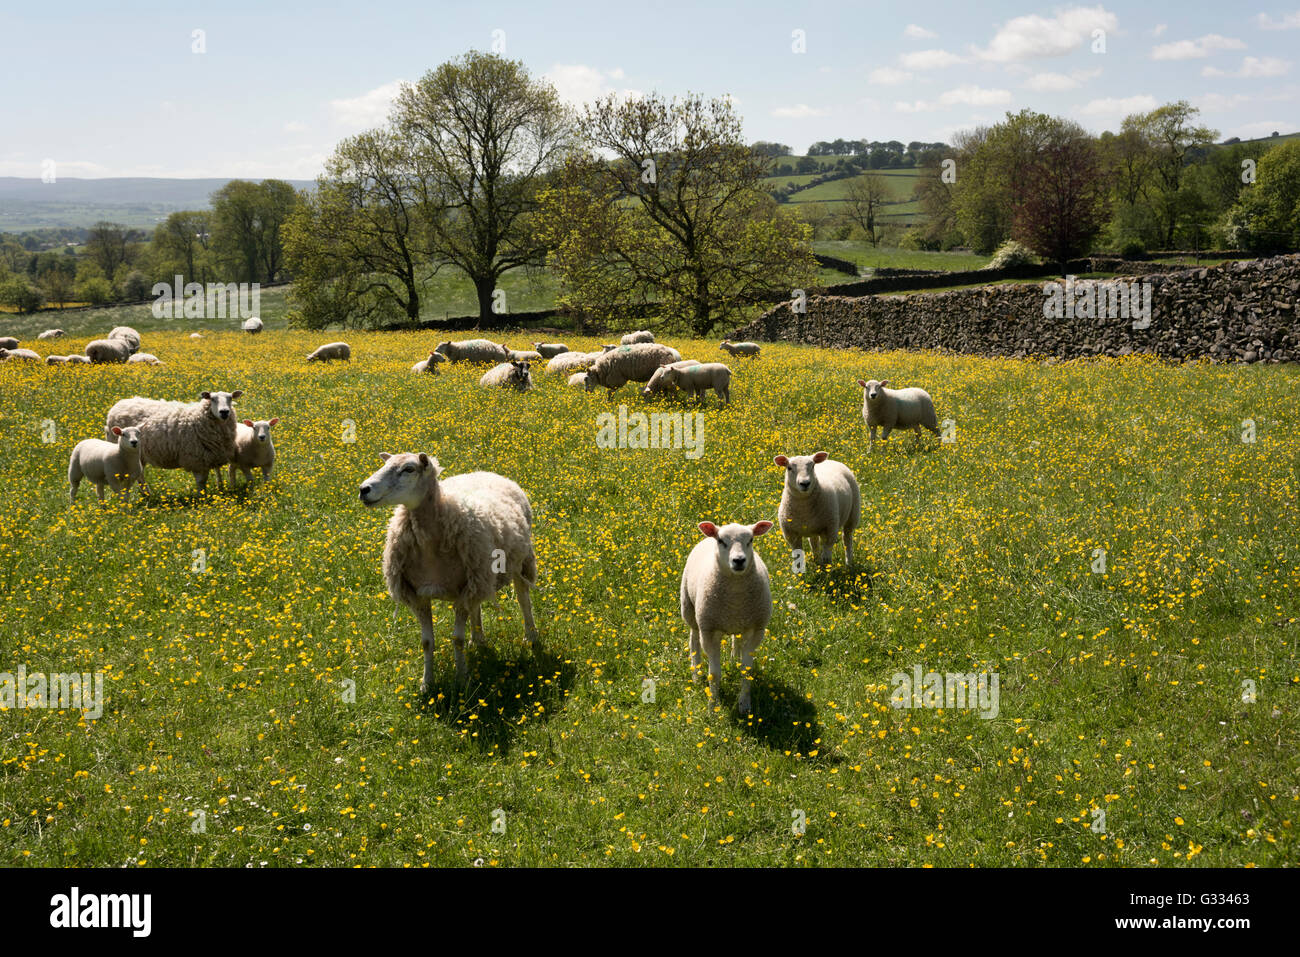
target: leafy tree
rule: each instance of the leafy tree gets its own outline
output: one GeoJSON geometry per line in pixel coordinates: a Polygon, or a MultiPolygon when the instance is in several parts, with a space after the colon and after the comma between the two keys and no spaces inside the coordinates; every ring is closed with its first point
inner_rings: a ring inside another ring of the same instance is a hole
{"type": "Polygon", "coordinates": [[[169,281],[176,273],[182,275],[185,282],[207,283],[210,276],[210,264],[208,258],[212,226],[212,214],[207,211],[178,211],[170,214],[164,223],[156,228],[153,237],[154,253],[159,265],[159,269],[169,281]]]}
{"type": "Polygon", "coordinates": [[[849,180],[844,210],[845,218],[862,230],[873,247],[878,244],[877,219],[888,198],[888,190],[885,178],[875,173],[869,173],[849,180]]]}
{"type": "Polygon", "coordinates": [[[0,286],[0,305],[5,305],[21,313],[31,313],[37,311],[46,301],[41,289],[23,274],[13,273],[0,286]]]}
{"type": "Polygon", "coordinates": [[[1256,182],[1243,188],[1236,204],[1226,217],[1230,240],[1234,246],[1262,252],[1300,249],[1300,139],[1291,139],[1272,147],[1258,162],[1256,182]]]}
{"type": "Polygon", "coordinates": [[[1195,192],[1187,188],[1189,161],[1196,152],[1210,147],[1218,135],[1217,131],[1193,124],[1200,111],[1185,101],[1180,100],[1160,107],[1148,113],[1130,115],[1123,121],[1122,132],[1132,131],[1140,140],[1141,146],[1150,153],[1145,198],[1151,203],[1162,233],[1161,238],[1167,248],[1173,246],[1177,229],[1195,206],[1195,192]]]}
{"type": "Polygon", "coordinates": [[[299,200],[291,184],[280,180],[268,179],[258,183],[234,179],[213,193],[211,218],[212,248],[223,269],[223,280],[242,282],[274,282],[283,270],[283,248],[280,230],[299,200]]]}
{"type": "Polygon", "coordinates": [[[128,232],[122,225],[101,220],[91,227],[86,244],[88,254],[100,267],[106,275],[112,275],[120,265],[127,261],[128,232]]]}
{"type": "Polygon", "coordinates": [[[1013,236],[1044,257],[1064,266],[1070,259],[1087,251],[1104,224],[1106,192],[1097,148],[1092,137],[1075,122],[1051,117],[1036,149],[1023,166],[1014,203],[1013,236]]]}
{"type": "Polygon", "coordinates": [[[788,145],[780,143],[763,141],[757,141],[751,147],[757,155],[769,158],[778,158],[792,154],[792,150],[788,145]]]}

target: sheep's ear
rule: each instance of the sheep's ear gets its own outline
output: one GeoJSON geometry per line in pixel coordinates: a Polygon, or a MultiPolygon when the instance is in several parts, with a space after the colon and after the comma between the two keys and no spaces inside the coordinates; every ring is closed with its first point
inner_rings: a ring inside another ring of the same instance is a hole
{"type": "Polygon", "coordinates": [[[857,379],[856,382],[861,388],[866,389],[868,384],[862,379],[857,379]]]}
{"type": "Polygon", "coordinates": [[[785,455],[777,455],[774,459],[775,464],[782,467],[788,467],[789,461],[785,455]]]}
{"type": "Polygon", "coordinates": [[[420,465],[423,470],[427,470],[434,461],[424,452],[418,454],[418,460],[420,465]]]}
{"type": "Polygon", "coordinates": [[[883,380],[879,383],[882,388],[885,387],[891,387],[893,383],[889,380],[883,380]]]}
{"type": "Polygon", "coordinates": [[[279,417],[275,417],[269,421],[269,426],[273,427],[280,421],[279,417]]]}
{"type": "Polygon", "coordinates": [[[242,420],[242,424],[251,428],[254,427],[254,422],[250,419],[242,420]]]}
{"type": "Polygon", "coordinates": [[[235,390],[231,395],[232,400],[237,399],[243,395],[243,390],[235,390]]]}
{"type": "Polygon", "coordinates": [[[716,539],[718,536],[718,529],[716,525],[711,522],[705,521],[698,524],[699,530],[707,537],[716,539]]]}
{"type": "Polygon", "coordinates": [[[820,463],[826,460],[829,456],[827,452],[823,451],[819,451],[814,454],[813,459],[814,463],[820,463]]]}
{"type": "Polygon", "coordinates": [[[122,433],[122,429],[119,427],[112,427],[112,433],[116,436],[120,436],[122,433]]]}
{"type": "Polygon", "coordinates": [[[382,452],[378,454],[382,461],[386,462],[392,457],[392,453],[382,452]]]}
{"type": "Polygon", "coordinates": [[[763,535],[773,527],[773,523],[765,520],[757,523],[751,529],[753,535],[757,537],[763,535]]]}
{"type": "Polygon", "coordinates": [[[206,399],[210,399],[211,395],[209,391],[205,391],[201,393],[201,398],[206,399]]]}

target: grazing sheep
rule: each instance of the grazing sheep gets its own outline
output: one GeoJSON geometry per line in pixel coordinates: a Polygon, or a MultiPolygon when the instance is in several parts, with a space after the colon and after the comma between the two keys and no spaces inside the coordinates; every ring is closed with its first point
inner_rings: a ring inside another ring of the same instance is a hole
{"type": "Polygon", "coordinates": [[[306,357],[306,362],[342,360],[350,361],[350,346],[345,342],[340,341],[324,344],[306,357]]]}
{"type": "Polygon", "coordinates": [[[923,426],[939,436],[938,422],[931,397],[925,390],[915,387],[898,390],[887,388],[890,384],[889,380],[880,381],[874,380],[866,381],[858,379],[857,384],[864,389],[863,416],[870,434],[869,451],[874,451],[877,427],[883,428],[883,441],[887,441],[893,429],[914,429],[919,443],[923,426]]]}
{"type": "Polygon", "coordinates": [[[753,539],[766,533],[773,525],[767,520],[754,525],[728,524],[720,528],[707,520],[697,526],[706,537],[696,544],[688,557],[681,580],[680,605],[682,618],[690,630],[689,647],[693,680],[700,679],[700,649],[702,644],[708,660],[709,690],[714,707],[720,702],[720,674],[721,638],[738,634],[732,643],[732,658],[740,658],[743,670],[742,684],[738,699],[738,709],[743,715],[751,712],[751,690],[754,652],[763,639],[772,609],[769,575],[761,557],[753,551],[753,539]]]}
{"type": "Polygon", "coordinates": [[[660,344],[649,343],[621,346],[611,352],[602,354],[591,366],[587,374],[586,391],[592,391],[599,385],[605,386],[611,394],[629,381],[648,382],[656,369],[663,365],[681,361],[681,354],[674,349],[660,344]]]}
{"type": "Polygon", "coordinates": [[[629,345],[643,343],[651,343],[655,342],[655,336],[650,330],[640,330],[622,336],[621,341],[621,345],[629,345]]]}
{"type": "Polygon", "coordinates": [[[565,374],[584,369],[596,360],[603,353],[595,352],[586,353],[570,351],[553,358],[548,362],[545,370],[547,374],[565,374]]]}
{"type": "Polygon", "coordinates": [[[139,352],[141,341],[139,333],[131,327],[122,326],[113,328],[106,338],[109,339],[119,339],[127,343],[132,354],[139,352]]]}
{"type": "Polygon", "coordinates": [[[527,391],[532,389],[534,384],[530,372],[530,364],[526,361],[512,361],[499,364],[484,374],[479,381],[480,386],[486,388],[498,387],[513,388],[519,391],[527,391]]]}
{"type": "Polygon", "coordinates": [[[236,425],[235,442],[235,453],[229,464],[230,487],[234,489],[236,485],[236,467],[243,472],[247,484],[252,480],[252,469],[256,467],[261,469],[263,479],[269,478],[275,459],[275,448],[269,430],[278,423],[279,417],[268,420],[244,420],[236,425]]]}
{"type": "Polygon", "coordinates": [[[558,343],[544,343],[536,342],[532,345],[542,358],[551,359],[556,356],[570,351],[566,344],[558,343]]]}
{"type": "Polygon", "coordinates": [[[434,375],[439,375],[438,364],[447,360],[445,356],[435,352],[431,352],[427,358],[416,363],[412,366],[412,372],[419,374],[427,373],[434,375]]]}
{"type": "Polygon", "coordinates": [[[495,364],[509,360],[509,351],[506,346],[484,339],[474,339],[457,342],[444,341],[438,344],[434,351],[445,356],[451,362],[491,363],[495,364]]]}
{"type": "Polygon", "coordinates": [[[852,536],[860,521],[861,501],[858,483],[852,471],[842,463],[829,459],[827,452],[819,451],[811,456],[776,456],[774,462],[786,470],[784,486],[778,514],[781,531],[791,548],[801,550],[806,535],[820,565],[827,565],[832,561],[835,538],[843,532],[847,565],[853,565],[852,536]]]}
{"type": "Polygon", "coordinates": [[[480,605],[512,580],[525,622],[525,636],[536,652],[541,647],[533,619],[530,592],[537,575],[531,528],[533,515],[527,495],[515,482],[491,472],[474,472],[439,481],[442,469],[437,460],[423,453],[380,454],[385,466],[370,476],[360,488],[360,500],[369,507],[382,504],[396,506],[389,522],[383,558],[383,569],[390,597],[413,611],[420,624],[425,663],[421,691],[428,694],[433,686],[433,632],[431,598],[451,602],[454,610],[453,642],[458,681],[467,677],[464,643],[466,621],[471,621],[474,644],[484,645],[480,605]]]}
{"type": "Polygon", "coordinates": [[[586,372],[576,372],[571,375],[567,381],[567,385],[571,387],[576,387],[585,389],[586,381],[586,372]]]}
{"type": "Polygon", "coordinates": [[[264,326],[262,320],[258,317],[251,317],[244,321],[241,328],[244,332],[255,335],[263,331],[264,326]]]}
{"type": "Polygon", "coordinates": [[[153,365],[159,365],[163,364],[161,360],[151,353],[145,353],[141,352],[131,356],[127,359],[128,364],[135,363],[141,363],[153,365]]]}
{"type": "Polygon", "coordinates": [[[724,340],[720,345],[720,349],[734,356],[747,357],[757,357],[760,352],[760,347],[757,343],[749,342],[733,343],[728,340],[724,340]]]}
{"type": "Polygon", "coordinates": [[[654,372],[642,391],[643,397],[649,397],[656,394],[676,393],[678,387],[667,379],[667,372],[672,369],[685,368],[699,365],[698,360],[682,360],[682,361],[661,366],[654,372]]]}
{"type": "Polygon", "coordinates": [[[19,339],[12,337],[0,337],[0,348],[10,350],[18,348],[19,344],[19,339]]]}
{"type": "Polygon", "coordinates": [[[129,501],[130,486],[137,481],[145,492],[140,448],[142,431],[141,427],[114,428],[110,430],[115,440],[107,441],[93,438],[83,440],[76,445],[71,453],[68,470],[70,502],[75,502],[81,480],[88,479],[96,485],[98,500],[103,503],[106,483],[115,493],[122,493],[124,500],[129,501]]]}
{"type": "Polygon", "coordinates": [[[520,350],[508,349],[508,361],[517,362],[517,361],[540,362],[543,357],[540,353],[534,350],[520,350]]]}
{"type": "Polygon", "coordinates": [[[702,402],[705,392],[711,387],[722,403],[729,404],[729,389],[732,372],[726,365],[719,363],[705,363],[681,368],[669,367],[664,376],[666,382],[702,402]]]}
{"type": "Polygon", "coordinates": [[[0,347],[0,361],[40,361],[40,355],[33,350],[22,348],[8,348],[0,347]]]}
{"type": "Polygon", "coordinates": [[[133,352],[128,342],[120,338],[93,340],[86,345],[84,351],[90,362],[97,364],[112,363],[125,363],[133,352]]]}
{"type": "Polygon", "coordinates": [[[48,329],[38,335],[38,340],[50,340],[59,338],[65,335],[64,329],[48,329]]]}
{"type": "Polygon", "coordinates": [[[106,433],[116,427],[139,426],[144,432],[141,448],[142,465],[166,469],[182,469],[193,473],[198,491],[205,489],[210,470],[217,469],[218,485],[222,482],[221,467],[232,461],[235,451],[236,418],[233,404],[243,393],[237,390],[233,392],[202,392],[200,401],[192,403],[150,399],[138,396],[121,400],[110,409],[106,423],[106,433]]]}

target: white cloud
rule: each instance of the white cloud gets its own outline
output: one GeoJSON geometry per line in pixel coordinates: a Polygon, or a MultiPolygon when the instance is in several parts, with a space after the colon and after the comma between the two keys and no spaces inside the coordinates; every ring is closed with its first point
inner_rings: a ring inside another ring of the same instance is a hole
{"type": "Polygon", "coordinates": [[[1166,32],[1167,28],[1167,24],[1161,23],[1155,26],[1151,32],[1151,36],[1154,38],[1158,38],[1166,32]]]}
{"type": "Polygon", "coordinates": [[[981,106],[1002,105],[1010,102],[1012,98],[1010,91],[1002,89],[990,89],[972,85],[967,85],[946,91],[933,101],[895,101],[895,111],[906,113],[926,112],[959,105],[981,106]]]}
{"type": "Polygon", "coordinates": [[[1231,110],[1251,101],[1251,97],[1244,94],[1235,94],[1230,96],[1217,93],[1209,93],[1194,100],[1194,105],[1207,112],[1222,112],[1231,110]]]}
{"type": "Polygon", "coordinates": [[[905,68],[918,70],[939,69],[966,62],[965,58],[942,49],[933,49],[903,54],[899,60],[905,68]]]}
{"type": "Polygon", "coordinates": [[[1118,19],[1101,5],[1094,7],[1071,7],[1050,18],[1034,15],[1021,16],[1008,21],[996,33],[987,48],[976,53],[981,59],[1001,63],[1068,54],[1090,40],[1094,30],[1115,31],[1118,27],[1118,19]]]}
{"type": "Polygon", "coordinates": [[[624,98],[641,96],[640,91],[631,89],[616,89],[613,83],[625,79],[624,71],[620,68],[604,71],[581,64],[555,64],[542,76],[556,88],[561,100],[573,106],[584,106],[611,94],[624,98]]]}
{"type": "Polygon", "coordinates": [[[1256,21],[1258,28],[1266,30],[1277,30],[1300,29],[1300,9],[1293,13],[1285,14],[1278,20],[1274,20],[1267,14],[1257,14],[1256,21]]]}
{"type": "Polygon", "coordinates": [[[1025,83],[1025,87],[1037,92],[1061,92],[1076,89],[1089,79],[1093,79],[1101,74],[1101,69],[1082,71],[1074,71],[1069,75],[1058,73],[1037,73],[1027,79],[1025,83]]]}
{"type": "Polygon", "coordinates": [[[1260,58],[1248,56],[1243,59],[1241,68],[1236,71],[1225,71],[1208,65],[1202,69],[1201,75],[1205,77],[1264,78],[1282,76],[1290,70],[1291,62],[1275,57],[1264,57],[1260,58]]]}
{"type": "Polygon", "coordinates": [[[1155,60],[1180,60],[1206,57],[1212,52],[1244,49],[1247,45],[1241,40],[1216,34],[1209,34],[1193,40],[1182,40],[1156,46],[1151,50],[1151,58],[1155,60]]]}
{"type": "Polygon", "coordinates": [[[778,107],[771,110],[771,115],[776,118],[791,119],[801,119],[826,116],[830,111],[826,108],[816,108],[805,104],[802,103],[787,107],[778,107]]]}
{"type": "Polygon", "coordinates": [[[915,39],[932,39],[939,36],[934,32],[915,24],[908,24],[904,30],[904,36],[915,39]]]}
{"type": "Polygon", "coordinates": [[[912,73],[895,68],[886,66],[872,70],[868,76],[868,82],[875,85],[883,85],[888,86],[897,85],[912,79],[912,73]]]}
{"type": "Polygon", "coordinates": [[[308,129],[308,125],[296,120],[288,121],[284,126],[284,131],[294,133],[306,132],[308,129]]]}
{"type": "Polygon", "coordinates": [[[1140,112],[1148,112],[1155,109],[1158,103],[1155,97],[1148,94],[1141,94],[1123,98],[1110,97],[1092,100],[1079,111],[1083,114],[1093,116],[1124,115],[1140,112]]]}
{"type": "Polygon", "coordinates": [[[393,102],[405,81],[401,80],[393,80],[356,97],[336,99],[329,102],[329,109],[335,122],[347,128],[358,130],[380,126],[385,122],[391,110],[393,102]]]}

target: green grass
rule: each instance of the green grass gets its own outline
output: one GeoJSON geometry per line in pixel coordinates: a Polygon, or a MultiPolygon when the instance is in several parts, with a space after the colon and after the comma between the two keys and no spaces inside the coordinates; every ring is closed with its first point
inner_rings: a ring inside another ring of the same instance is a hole
{"type": "MultiPolygon", "coordinates": [[[[256,338],[224,332],[191,342],[187,328],[147,331],[143,346],[169,363],[159,368],[0,365],[0,483],[11,491],[0,533],[2,670],[105,672],[104,716],[28,709],[0,713],[0,865],[495,865],[1279,865],[1297,860],[1300,522],[1294,437],[1300,424],[1300,379],[1295,366],[1173,366],[1135,359],[1059,364],[769,345],[756,362],[734,361],[733,407],[704,406],[704,454],[597,447],[598,413],[646,407],[630,387],[611,400],[543,376],[530,395],[479,390],[475,368],[416,378],[407,370],[432,345],[429,334],[349,334],[355,361],[325,368],[301,362],[319,335],[271,330],[256,338]],[[422,660],[414,617],[388,600],[379,566],[387,514],[361,508],[356,491],[384,451],[427,450],[453,474],[483,468],[514,477],[531,495],[540,580],[534,597],[545,653],[524,650],[518,605],[506,591],[484,614],[490,649],[469,649],[470,685],[454,685],[447,606],[435,606],[437,683],[430,702],[416,693],[422,660]],[[736,715],[737,670],[726,662],[720,710],[690,678],[676,590],[699,521],[775,519],[783,476],[771,456],[825,449],[855,470],[864,495],[856,566],[797,572],[777,531],[757,540],[772,577],[773,618],[756,660],[753,718],[736,715]],[[278,414],[276,471],[268,483],[196,498],[188,475],[154,472],[147,502],[67,505],[64,472],[72,444],[99,431],[109,405],[131,393],[182,398],[203,389],[244,387],[238,411],[256,419],[278,414]],[[898,436],[868,455],[855,376],[927,387],[953,442],[898,436]],[[891,707],[895,674],[922,671],[997,673],[1000,712],[891,707]],[[1107,551],[1106,573],[1092,573],[1097,547],[1107,551]],[[1257,441],[1242,442],[1242,420],[1253,420],[1257,441]]],[[[687,357],[718,358],[717,342],[671,340],[687,357]]]]}
{"type": "Polygon", "coordinates": [[[887,268],[960,271],[982,268],[991,261],[991,256],[983,256],[967,252],[934,252],[907,250],[882,246],[874,248],[864,240],[826,241],[813,242],[814,250],[819,253],[840,258],[857,263],[861,268],[887,268]]]}

